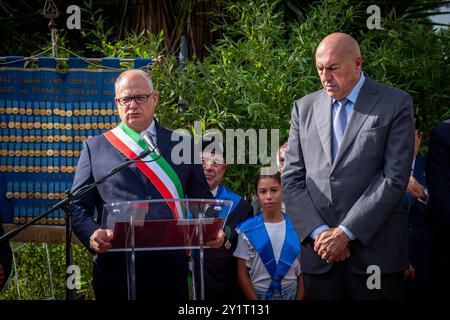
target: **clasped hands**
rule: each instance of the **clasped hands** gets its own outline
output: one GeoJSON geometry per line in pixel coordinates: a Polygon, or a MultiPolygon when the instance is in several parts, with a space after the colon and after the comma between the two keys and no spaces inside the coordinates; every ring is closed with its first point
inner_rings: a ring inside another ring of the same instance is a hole
{"type": "Polygon", "coordinates": [[[317,254],[324,260],[328,263],[343,261],[349,257],[350,257],[350,250],[348,242],[350,241],[350,238],[346,235],[344,231],[338,227],[328,229],[320,233],[317,237],[314,243],[314,249],[317,254]]]}

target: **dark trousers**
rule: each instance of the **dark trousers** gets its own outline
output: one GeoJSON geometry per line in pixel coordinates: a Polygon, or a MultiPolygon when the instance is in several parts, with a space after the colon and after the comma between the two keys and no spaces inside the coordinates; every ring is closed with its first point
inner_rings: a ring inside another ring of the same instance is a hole
{"type": "Polygon", "coordinates": [[[433,249],[433,264],[434,262],[433,272],[436,288],[436,296],[439,301],[449,301],[450,297],[450,250],[448,249],[448,245],[450,241],[450,238],[448,234],[448,230],[444,227],[437,228],[436,237],[437,240],[433,249]]]}
{"type": "Polygon", "coordinates": [[[387,274],[381,274],[381,284],[380,289],[369,289],[367,285],[367,280],[372,274],[363,275],[354,273],[345,262],[334,263],[328,272],[321,274],[303,274],[304,285],[305,289],[306,299],[311,300],[402,300],[404,297],[403,272],[387,274]]]}
{"type": "MultiPolygon", "coordinates": [[[[136,255],[136,296],[137,300],[177,301],[178,302],[189,300],[188,281],[188,261],[185,250],[174,250],[172,251],[156,251],[138,252],[136,255]]],[[[128,300],[126,256],[122,253],[105,253],[98,256],[94,263],[93,274],[93,286],[96,300],[128,300]]]]}

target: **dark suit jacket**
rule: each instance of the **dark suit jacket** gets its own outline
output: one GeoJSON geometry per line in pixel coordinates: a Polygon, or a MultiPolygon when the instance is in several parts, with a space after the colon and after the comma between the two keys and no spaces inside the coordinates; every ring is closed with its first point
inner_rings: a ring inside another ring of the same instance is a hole
{"type": "MultiPolygon", "coordinates": [[[[102,210],[105,203],[163,198],[157,190],[134,164],[117,173],[79,200],[74,202],[73,230],[82,243],[89,249],[89,238],[94,231],[99,228],[102,220],[102,210]],[[94,222],[93,217],[96,208],[99,217],[94,222]]],[[[187,278],[188,268],[187,263],[188,259],[185,250],[138,252],[136,259],[136,268],[137,298],[170,299],[182,300],[188,298],[187,278]]],[[[72,188],[72,192],[103,177],[112,168],[128,160],[127,158],[108,142],[104,136],[100,135],[86,140],[79,160],[72,188]]],[[[127,299],[126,266],[125,254],[117,253],[105,253],[94,255],[93,285],[97,299],[127,299]]],[[[157,143],[161,153],[177,174],[181,182],[186,197],[195,198],[212,198],[201,165],[197,164],[174,164],[171,158],[171,151],[178,142],[171,140],[173,132],[157,125],[157,143]]],[[[195,155],[192,148],[191,162],[193,163],[195,155]]],[[[178,139],[182,136],[174,134],[178,139]]],[[[192,146],[193,141],[190,137],[192,146]]]]}
{"type": "Polygon", "coordinates": [[[438,291],[439,296],[443,301],[447,301],[450,296],[450,277],[448,277],[450,270],[450,252],[449,248],[450,238],[450,144],[450,118],[437,126],[431,132],[426,165],[426,171],[429,194],[429,204],[431,207],[432,218],[435,232],[435,243],[433,253],[435,266],[434,272],[438,278],[437,281],[440,287],[438,291]]]}
{"type": "Polygon", "coordinates": [[[426,165],[428,188],[429,186],[430,199],[433,212],[445,229],[450,228],[450,119],[440,124],[435,128],[431,132],[429,147],[427,157],[427,167],[426,165]]]}
{"type": "MultiPolygon", "coordinates": [[[[0,291],[2,290],[9,276],[11,271],[12,261],[12,252],[8,242],[3,242],[0,246],[0,265],[2,265],[4,270],[5,278],[3,282],[0,282],[0,291]]],[[[1,220],[0,221],[0,236],[4,235],[4,231],[3,226],[1,220]]]]}
{"type": "MultiPolygon", "coordinates": [[[[432,240],[429,236],[433,234],[430,226],[429,215],[426,204],[411,196],[405,193],[404,202],[405,210],[407,211],[408,223],[408,230],[410,250],[411,246],[423,245],[424,244],[431,245],[432,240]]],[[[421,156],[417,156],[415,160],[413,175],[420,184],[427,189],[427,185],[425,177],[425,158],[421,156]]],[[[410,259],[415,260],[414,253],[411,249],[410,252],[410,259]]]]}
{"type": "MultiPolygon", "coordinates": [[[[406,294],[409,299],[432,299],[435,289],[433,275],[433,258],[432,254],[434,246],[434,230],[428,205],[420,201],[416,198],[405,192],[404,202],[405,210],[407,211],[408,225],[408,245],[410,262],[416,271],[415,279],[406,282],[406,294]]],[[[417,156],[415,160],[413,175],[421,185],[427,188],[425,173],[425,158],[421,156],[417,156]]]]}
{"type": "MultiPolygon", "coordinates": [[[[245,298],[237,281],[237,260],[233,255],[234,250],[236,249],[238,237],[235,228],[237,224],[253,216],[253,208],[241,197],[237,205],[229,214],[226,223],[225,230],[228,234],[227,239],[221,247],[217,249],[207,249],[204,254],[205,284],[205,300],[208,301],[220,302],[234,300],[244,300],[245,298]],[[225,246],[227,240],[231,242],[231,247],[227,249],[225,246]]],[[[231,200],[229,199],[221,199],[224,200],[231,200]]]]}
{"type": "Polygon", "coordinates": [[[322,90],[310,94],[296,101],[292,110],[291,125],[282,178],[283,198],[286,208],[302,242],[301,255],[302,272],[320,274],[329,271],[332,265],[327,263],[313,250],[313,241],[309,236],[314,229],[323,224],[333,227],[344,226],[355,235],[356,240],[350,242],[351,256],[345,262],[354,273],[367,274],[367,268],[371,265],[379,266],[383,274],[403,271],[408,264],[407,247],[406,216],[401,201],[408,182],[413,156],[414,132],[412,100],[406,92],[379,84],[366,77],[355,104],[334,163],[331,156],[331,98],[322,90]]]}

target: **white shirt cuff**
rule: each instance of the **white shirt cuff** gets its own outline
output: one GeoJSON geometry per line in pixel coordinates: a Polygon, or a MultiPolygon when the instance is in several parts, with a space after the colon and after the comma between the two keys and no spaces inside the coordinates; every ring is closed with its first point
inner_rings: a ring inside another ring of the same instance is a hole
{"type": "Polygon", "coordinates": [[[352,240],[355,240],[356,238],[356,236],[349,230],[344,226],[343,225],[339,225],[339,228],[345,232],[348,237],[352,240]]]}
{"type": "Polygon", "coordinates": [[[424,192],[426,196],[426,199],[424,200],[420,199],[422,198],[417,198],[419,202],[420,202],[426,206],[427,206],[427,204],[429,196],[427,189],[424,189],[424,192]]]}
{"type": "Polygon", "coordinates": [[[325,224],[321,225],[320,225],[313,230],[310,235],[310,237],[314,240],[316,240],[317,236],[322,232],[325,230],[329,229],[329,226],[325,224]]]}

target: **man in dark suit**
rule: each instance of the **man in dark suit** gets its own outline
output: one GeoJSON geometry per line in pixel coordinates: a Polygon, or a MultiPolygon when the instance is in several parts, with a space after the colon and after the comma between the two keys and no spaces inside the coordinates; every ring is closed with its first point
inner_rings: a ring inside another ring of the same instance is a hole
{"type": "Polygon", "coordinates": [[[412,100],[406,92],[374,82],[362,72],[362,60],[358,43],[349,35],[342,33],[333,33],[322,40],[316,51],[316,67],[324,89],[305,96],[294,103],[284,169],[282,176],[283,199],[301,241],[301,261],[306,297],[312,299],[403,299],[403,272],[408,265],[406,217],[401,201],[408,182],[413,156],[414,132],[412,100]]]}
{"type": "MultiPolygon", "coordinates": [[[[12,252],[8,242],[4,242],[0,244],[0,291],[3,289],[7,281],[11,271],[12,261],[12,252]]],[[[0,221],[0,236],[4,235],[4,231],[3,226],[1,220],[0,221]]]]}
{"type": "MultiPolygon", "coordinates": [[[[74,202],[73,230],[82,243],[94,254],[93,277],[94,291],[97,299],[127,299],[127,284],[126,259],[124,254],[105,252],[111,248],[112,230],[101,229],[103,204],[137,200],[172,198],[212,198],[199,159],[195,165],[194,154],[191,148],[190,163],[175,164],[171,153],[181,136],[160,126],[153,117],[158,100],[158,93],[154,89],[150,76],[142,70],[128,70],[121,74],[115,82],[115,101],[122,121],[116,128],[101,135],[86,140],[78,163],[72,189],[73,192],[101,178],[114,167],[132,158],[148,147],[141,141],[138,134],[147,129],[160,149],[161,157],[154,153],[144,158],[145,162],[138,162],[120,171],[98,186],[80,199],[74,202]],[[94,222],[93,216],[96,209],[98,217],[94,222]]],[[[188,296],[187,276],[188,272],[188,257],[185,250],[138,252],[136,256],[136,299],[155,299],[186,300],[188,296]]],[[[179,206],[175,206],[159,212],[151,211],[149,219],[179,219],[183,213],[179,206]]],[[[216,242],[210,243],[214,248],[222,244],[224,234],[219,234],[216,242]]],[[[185,154],[180,154],[181,160],[185,154]]]]}
{"type": "Polygon", "coordinates": [[[450,235],[449,231],[450,227],[450,118],[434,128],[431,132],[426,165],[427,180],[433,218],[436,228],[435,238],[436,242],[434,255],[436,260],[435,272],[440,285],[439,298],[446,301],[450,296],[450,278],[449,274],[450,270],[450,251],[447,246],[450,242],[450,235]]]}
{"type": "Polygon", "coordinates": [[[228,166],[224,163],[225,155],[223,148],[218,147],[219,150],[212,148],[214,140],[205,139],[203,143],[202,164],[209,188],[215,199],[222,200],[232,200],[233,202],[226,220],[225,229],[226,238],[224,244],[218,249],[212,249],[205,250],[204,259],[205,300],[217,302],[231,300],[245,300],[237,280],[237,260],[233,255],[234,250],[236,249],[238,237],[235,228],[237,224],[253,216],[253,209],[250,204],[246,202],[244,198],[224,186],[221,182],[228,166]]]}
{"type": "Polygon", "coordinates": [[[435,293],[433,275],[433,259],[432,255],[433,245],[433,227],[428,206],[428,193],[425,172],[425,158],[418,154],[423,135],[417,118],[415,124],[415,140],[414,159],[408,184],[403,200],[403,204],[407,214],[408,224],[408,244],[410,264],[407,270],[405,270],[405,278],[406,298],[411,300],[433,300],[435,293]]]}

